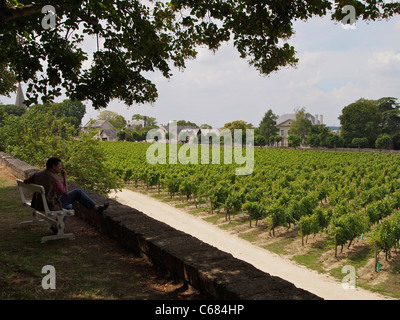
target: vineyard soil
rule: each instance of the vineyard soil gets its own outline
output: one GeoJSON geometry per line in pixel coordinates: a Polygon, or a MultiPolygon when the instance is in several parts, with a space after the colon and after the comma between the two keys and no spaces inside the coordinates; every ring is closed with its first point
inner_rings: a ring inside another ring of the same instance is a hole
{"type": "Polygon", "coordinates": [[[197,238],[252,264],[261,270],[287,280],[304,289],[316,294],[325,299],[334,300],[365,300],[390,299],[390,297],[366,290],[360,287],[361,283],[372,286],[377,290],[390,293],[393,297],[398,298],[397,293],[400,279],[395,275],[400,257],[394,256],[391,263],[384,263],[384,268],[379,272],[374,272],[370,249],[363,240],[356,240],[349,249],[345,246],[342,253],[338,247],[339,254],[336,259],[332,253],[334,249],[327,244],[327,236],[322,234],[308,237],[307,242],[302,247],[298,229],[289,230],[282,227],[275,229],[275,237],[271,236],[260,219],[256,227],[254,220],[251,228],[246,217],[236,214],[229,223],[225,218],[225,213],[221,212],[212,214],[196,208],[194,203],[182,202],[179,196],[171,200],[169,196],[162,196],[155,190],[146,193],[143,189],[141,192],[125,189],[113,195],[120,202],[135,208],[156,219],[164,222],[197,238]],[[343,265],[354,265],[356,269],[356,289],[343,289],[341,281],[347,274],[341,272],[343,265]],[[366,262],[360,263],[360,258],[366,262]]]}

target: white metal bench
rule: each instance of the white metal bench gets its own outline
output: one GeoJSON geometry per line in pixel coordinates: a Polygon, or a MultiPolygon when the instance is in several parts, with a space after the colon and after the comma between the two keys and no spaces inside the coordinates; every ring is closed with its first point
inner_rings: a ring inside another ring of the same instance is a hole
{"type": "Polygon", "coordinates": [[[57,226],[57,234],[49,236],[42,237],[42,244],[50,240],[63,239],[67,238],[71,240],[75,239],[75,235],[72,233],[64,234],[64,216],[72,216],[75,214],[74,210],[70,210],[64,209],[56,211],[50,211],[46,200],[44,187],[40,185],[34,184],[26,184],[21,180],[17,180],[19,190],[22,203],[25,206],[31,207],[31,202],[27,201],[23,188],[34,192],[38,192],[42,197],[44,210],[43,212],[32,208],[33,210],[33,220],[29,221],[21,222],[19,226],[28,225],[35,225],[44,223],[48,223],[57,226]],[[38,218],[41,217],[42,219],[38,218]]]}

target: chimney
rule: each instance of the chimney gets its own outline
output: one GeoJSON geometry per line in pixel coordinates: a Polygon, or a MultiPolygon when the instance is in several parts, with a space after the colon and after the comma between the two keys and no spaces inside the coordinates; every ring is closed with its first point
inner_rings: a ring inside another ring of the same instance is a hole
{"type": "Polygon", "coordinates": [[[318,125],[319,123],[318,118],[318,114],[315,114],[315,118],[314,125],[318,125]]]}
{"type": "Polygon", "coordinates": [[[323,124],[323,115],[320,115],[320,124],[323,124]]]}

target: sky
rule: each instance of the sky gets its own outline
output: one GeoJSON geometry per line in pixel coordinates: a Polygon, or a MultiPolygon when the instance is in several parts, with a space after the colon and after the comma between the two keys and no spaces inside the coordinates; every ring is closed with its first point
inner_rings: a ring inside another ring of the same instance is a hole
{"type": "MultiPolygon", "coordinates": [[[[200,48],[197,59],[187,62],[186,68],[182,71],[174,69],[172,78],[166,79],[157,73],[147,75],[157,86],[159,97],[155,104],[134,105],[129,107],[117,100],[112,101],[106,109],[120,114],[127,120],[131,120],[133,114],[141,114],[156,118],[157,124],[166,124],[173,120],[187,120],[199,125],[208,124],[215,128],[222,128],[225,123],[237,120],[243,120],[258,127],[265,113],[270,109],[278,116],[303,108],[312,115],[322,115],[324,124],[331,126],[340,126],[339,118],[343,108],[361,98],[370,99],[377,99],[390,96],[400,99],[400,16],[390,19],[392,20],[366,23],[358,21],[353,29],[345,28],[340,23],[334,22],[329,17],[312,19],[306,22],[295,22],[294,27],[296,33],[288,42],[295,47],[299,61],[296,67],[286,67],[268,76],[263,76],[244,59],[240,58],[238,53],[231,43],[223,44],[217,52],[213,53],[204,48],[200,48]]],[[[82,124],[96,118],[100,112],[92,108],[90,102],[85,101],[86,111],[82,124]]],[[[0,101],[4,104],[15,103],[15,93],[10,98],[0,96],[0,101]]],[[[62,101],[66,97],[59,97],[56,102],[62,101]]],[[[24,91],[27,85],[22,84],[24,91]]]]}

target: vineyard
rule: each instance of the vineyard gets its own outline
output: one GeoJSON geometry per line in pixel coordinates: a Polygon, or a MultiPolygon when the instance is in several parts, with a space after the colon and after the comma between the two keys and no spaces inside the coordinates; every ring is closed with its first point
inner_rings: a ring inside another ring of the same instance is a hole
{"type": "MultiPolygon", "coordinates": [[[[256,148],[254,152],[254,172],[246,176],[235,175],[236,164],[185,164],[149,164],[146,160],[146,151],[150,144],[143,143],[115,142],[102,142],[110,169],[126,182],[143,185],[186,201],[190,200],[198,206],[206,205],[211,214],[221,211],[225,213],[225,219],[229,220],[234,216],[246,217],[250,226],[262,220],[271,237],[275,237],[275,230],[279,227],[286,228],[287,232],[297,229],[303,246],[307,245],[308,236],[324,233],[329,236],[335,249],[334,253],[335,257],[345,246],[350,247],[355,239],[363,239],[369,242],[374,249],[375,269],[379,270],[378,254],[384,251],[386,260],[391,258],[392,251],[399,246],[400,230],[400,156],[391,154],[292,150],[256,148]]],[[[221,146],[221,159],[224,151],[221,146]]]]}

